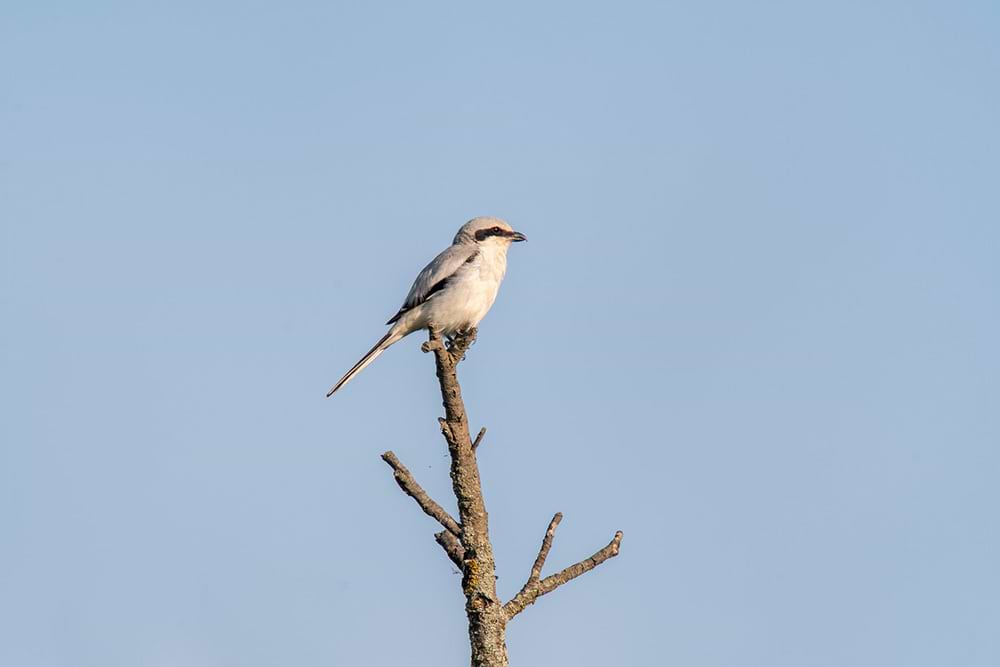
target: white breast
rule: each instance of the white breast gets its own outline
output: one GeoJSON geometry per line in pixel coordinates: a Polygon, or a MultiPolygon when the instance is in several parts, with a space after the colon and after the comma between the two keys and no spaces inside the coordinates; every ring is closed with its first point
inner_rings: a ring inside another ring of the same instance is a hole
{"type": "Polygon", "coordinates": [[[483,244],[475,258],[460,268],[453,279],[449,280],[447,287],[427,302],[429,320],[446,335],[476,327],[493,305],[506,270],[506,248],[496,247],[491,244],[483,244]]]}

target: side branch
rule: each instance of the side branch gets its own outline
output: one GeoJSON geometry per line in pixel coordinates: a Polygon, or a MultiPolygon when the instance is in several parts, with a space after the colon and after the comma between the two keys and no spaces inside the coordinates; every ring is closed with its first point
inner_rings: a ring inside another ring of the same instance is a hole
{"type": "Polygon", "coordinates": [[[532,568],[529,576],[528,583],[539,580],[542,569],[551,547],[556,529],[563,517],[562,512],[556,512],[548,527],[538,554],[532,568]]]}
{"type": "Polygon", "coordinates": [[[444,550],[450,559],[457,568],[462,571],[464,567],[465,551],[457,537],[445,529],[435,534],[435,540],[444,550]]]}
{"type": "Polygon", "coordinates": [[[540,579],[541,570],[544,565],[554,537],[555,530],[562,518],[561,513],[557,513],[550,523],[538,555],[533,566],[528,580],[516,596],[503,606],[504,617],[509,621],[542,596],[577,577],[593,569],[608,559],[618,555],[623,534],[619,530],[609,544],[586,559],[568,567],[556,574],[540,579]]]}
{"type": "Polygon", "coordinates": [[[487,427],[482,427],[473,442],[472,445],[473,450],[476,451],[480,444],[487,431],[487,427]]]}
{"type": "MultiPolygon", "coordinates": [[[[461,535],[461,530],[459,525],[451,515],[427,494],[415,480],[410,472],[398,459],[392,451],[386,451],[381,458],[393,468],[395,481],[407,495],[414,499],[424,512],[436,520],[452,535],[457,538],[461,535]]],[[[451,557],[451,552],[446,546],[445,548],[451,557]]]]}

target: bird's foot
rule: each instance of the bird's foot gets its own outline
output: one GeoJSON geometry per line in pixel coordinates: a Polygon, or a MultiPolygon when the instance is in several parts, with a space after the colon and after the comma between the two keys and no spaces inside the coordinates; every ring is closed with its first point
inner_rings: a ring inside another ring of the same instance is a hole
{"type": "Polygon", "coordinates": [[[465,330],[460,330],[445,336],[443,342],[440,332],[430,331],[429,340],[421,345],[421,349],[424,353],[442,350],[447,351],[453,364],[463,360],[466,350],[475,342],[477,330],[473,328],[465,330]]]}
{"type": "Polygon", "coordinates": [[[471,336],[473,340],[471,344],[475,342],[475,329],[463,329],[447,335],[445,337],[449,346],[453,345],[458,340],[467,338],[471,336]]]}
{"type": "Polygon", "coordinates": [[[477,329],[473,327],[465,330],[458,331],[451,339],[447,349],[452,354],[456,361],[464,360],[467,349],[476,341],[477,329]]]}

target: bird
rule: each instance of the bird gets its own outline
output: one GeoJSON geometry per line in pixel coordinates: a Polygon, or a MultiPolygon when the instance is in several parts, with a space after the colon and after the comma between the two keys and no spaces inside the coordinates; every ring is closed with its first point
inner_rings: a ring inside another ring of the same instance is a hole
{"type": "Polygon", "coordinates": [[[476,328],[492,306],[506,272],[507,252],[512,243],[528,240],[525,235],[516,231],[505,221],[495,217],[476,217],[461,226],[451,245],[439,254],[418,274],[398,312],[385,323],[392,328],[325,394],[328,398],[342,388],[393,344],[415,331],[429,328],[449,338],[476,328]]]}

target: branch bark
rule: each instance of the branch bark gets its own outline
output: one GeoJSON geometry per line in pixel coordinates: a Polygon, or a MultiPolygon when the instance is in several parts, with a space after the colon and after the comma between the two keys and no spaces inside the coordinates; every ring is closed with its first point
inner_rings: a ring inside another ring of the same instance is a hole
{"type": "Polygon", "coordinates": [[[505,637],[506,623],[540,597],[618,554],[622,533],[618,531],[611,543],[587,559],[543,579],[541,573],[563,514],[557,513],[550,522],[527,582],[518,594],[504,606],[497,595],[494,557],[489,537],[488,520],[475,453],[487,430],[482,427],[474,441],[470,436],[468,421],[455,369],[475,339],[475,329],[455,337],[446,345],[432,329],[428,341],[421,346],[424,352],[433,352],[445,414],[439,421],[451,458],[450,474],[459,512],[457,521],[425,492],[390,450],[381,457],[394,469],[394,476],[401,489],[416,501],[423,511],[440,523],[445,529],[435,534],[435,539],[462,573],[462,588],[465,595],[473,667],[508,667],[508,658],[505,637]]]}
{"type": "Polygon", "coordinates": [[[550,550],[556,529],[563,517],[562,512],[556,512],[548,527],[538,554],[532,568],[529,578],[529,582],[533,580],[537,581],[540,577],[541,572],[550,550]]]}
{"type": "Polygon", "coordinates": [[[504,605],[505,619],[509,621],[540,597],[592,569],[618,554],[623,533],[619,530],[608,545],[588,558],[544,579],[540,579],[541,571],[550,549],[556,528],[563,517],[561,513],[556,513],[549,525],[539,552],[527,581],[517,595],[504,605]]]}
{"type": "Polygon", "coordinates": [[[435,539],[439,545],[443,548],[448,556],[460,571],[464,568],[465,552],[458,538],[446,530],[435,533],[435,539]]]}
{"type": "Polygon", "coordinates": [[[472,444],[473,450],[478,450],[478,448],[487,431],[487,427],[482,427],[479,432],[472,444]]]}
{"type": "Polygon", "coordinates": [[[417,483],[408,469],[403,465],[392,451],[386,451],[381,457],[394,471],[394,477],[397,483],[406,494],[415,500],[424,512],[439,522],[448,532],[457,537],[461,534],[461,530],[455,519],[425,492],[421,486],[417,483]]]}
{"type": "Polygon", "coordinates": [[[453,488],[458,504],[461,527],[461,545],[464,550],[462,589],[465,594],[473,667],[505,667],[508,663],[505,635],[506,618],[496,591],[495,566],[488,528],[488,516],[482,494],[479,472],[459,383],[456,374],[457,365],[475,339],[476,333],[474,329],[466,335],[457,336],[447,347],[442,342],[439,335],[432,331],[424,349],[435,353],[436,370],[446,417],[439,420],[451,457],[451,476],[453,488]]]}

